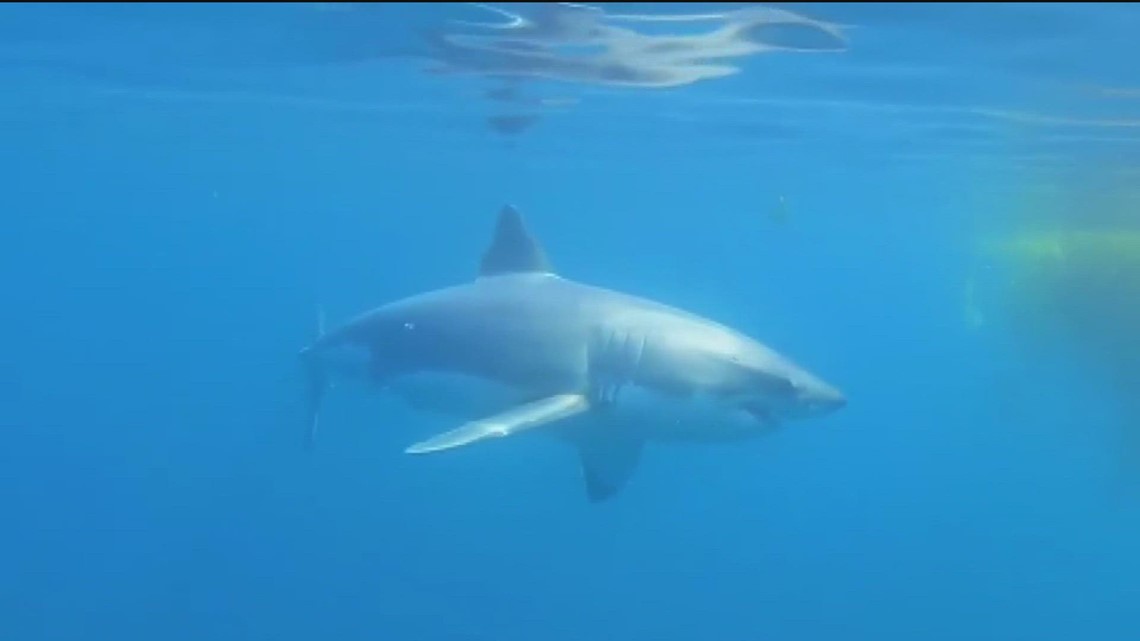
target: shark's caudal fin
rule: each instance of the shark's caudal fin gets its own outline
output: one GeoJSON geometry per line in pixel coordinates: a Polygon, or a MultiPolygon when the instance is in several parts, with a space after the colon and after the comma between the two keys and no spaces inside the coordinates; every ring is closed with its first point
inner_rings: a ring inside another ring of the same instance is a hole
{"type": "MultiPolygon", "coordinates": [[[[311,451],[315,446],[316,437],[319,425],[321,403],[328,387],[328,381],[326,372],[306,348],[300,355],[306,380],[306,411],[307,427],[305,443],[305,449],[311,451]]],[[[314,342],[324,335],[325,328],[323,308],[318,307],[317,313],[314,342]]]]}
{"type": "Polygon", "coordinates": [[[510,273],[549,273],[553,271],[542,247],[526,228],[521,215],[513,206],[507,205],[500,212],[492,243],[483,255],[479,271],[479,277],[491,276],[510,273]]]}

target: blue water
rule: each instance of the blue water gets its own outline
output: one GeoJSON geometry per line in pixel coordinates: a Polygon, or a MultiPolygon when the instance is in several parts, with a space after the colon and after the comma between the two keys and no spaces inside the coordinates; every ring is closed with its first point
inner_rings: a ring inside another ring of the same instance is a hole
{"type": "Polygon", "coordinates": [[[742,639],[1133,639],[1140,628],[1140,502],[1116,492],[1113,430],[1124,418],[1095,373],[1064,357],[1025,361],[1015,332],[979,331],[964,321],[963,294],[979,233],[1064,215],[1017,206],[1024,194],[1059,189],[1071,200],[1134,188],[1140,173],[1140,12],[1135,5],[778,5],[802,20],[708,40],[742,5],[608,5],[603,14],[569,6],[503,6],[547,30],[514,31],[512,17],[477,5],[7,5],[0,9],[0,165],[4,178],[4,446],[0,451],[0,639],[409,639],[413,640],[742,639]],[[316,451],[303,450],[303,393],[295,354],[309,341],[318,304],[335,323],[388,300],[472,278],[503,204],[515,204],[564,276],[660,299],[737,326],[844,388],[851,404],[839,413],[743,445],[651,447],[622,495],[601,505],[586,502],[574,454],[550,441],[522,438],[420,458],[403,454],[406,445],[453,426],[377,394],[331,393],[316,451]],[[646,15],[720,14],[701,22],[647,21],[646,15]],[[729,56],[713,47],[745,43],[776,47],[729,56]],[[689,77],[704,64],[733,68],[726,76],[689,77]],[[621,69],[579,62],[607,50],[621,69]],[[513,116],[516,130],[495,130],[493,116],[513,116]],[[439,48],[443,35],[466,46],[439,48]]]}

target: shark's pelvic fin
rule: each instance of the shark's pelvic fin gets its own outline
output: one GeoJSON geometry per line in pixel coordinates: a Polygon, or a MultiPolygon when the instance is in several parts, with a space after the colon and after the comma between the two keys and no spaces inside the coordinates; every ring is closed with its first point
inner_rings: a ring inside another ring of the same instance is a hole
{"type": "Polygon", "coordinates": [[[435,436],[410,446],[405,452],[412,454],[430,453],[462,446],[489,438],[508,436],[570,417],[588,410],[590,405],[586,397],[579,394],[562,394],[548,397],[529,403],[515,407],[494,416],[465,424],[455,429],[435,436]]]}
{"type": "Polygon", "coordinates": [[[479,272],[479,277],[511,273],[549,273],[553,270],[541,246],[526,228],[521,215],[513,206],[507,205],[501,210],[492,242],[483,255],[479,272]]]}
{"type": "Polygon", "coordinates": [[[616,495],[624,488],[638,466],[644,442],[641,438],[618,430],[595,429],[577,437],[575,442],[588,498],[593,503],[599,503],[616,495]]]}

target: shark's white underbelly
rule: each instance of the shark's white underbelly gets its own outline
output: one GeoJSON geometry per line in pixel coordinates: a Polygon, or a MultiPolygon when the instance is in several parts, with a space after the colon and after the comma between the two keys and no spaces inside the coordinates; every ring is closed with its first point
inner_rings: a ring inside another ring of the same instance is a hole
{"type": "Polygon", "coordinates": [[[766,431],[765,426],[748,412],[726,405],[706,396],[680,397],[662,394],[638,386],[628,386],[621,390],[616,403],[605,410],[609,416],[596,418],[613,423],[615,427],[634,431],[647,440],[705,442],[731,441],[758,436],[766,431]]]}
{"type": "MultiPolygon", "coordinates": [[[[742,410],[720,403],[706,396],[678,397],[663,394],[641,387],[627,384],[620,392],[615,403],[569,420],[563,428],[572,430],[575,423],[587,421],[609,429],[629,430],[650,441],[714,442],[731,441],[754,437],[766,432],[765,426],[752,415],[742,410]]],[[[505,385],[486,379],[454,373],[424,372],[401,376],[388,382],[387,390],[419,411],[441,414],[463,421],[487,418],[535,399],[535,391],[505,385]]]]}
{"type": "Polygon", "coordinates": [[[487,379],[455,373],[433,372],[420,372],[402,375],[389,381],[386,386],[388,391],[419,411],[441,414],[464,420],[472,420],[487,417],[511,408],[527,400],[526,391],[487,379]]]}

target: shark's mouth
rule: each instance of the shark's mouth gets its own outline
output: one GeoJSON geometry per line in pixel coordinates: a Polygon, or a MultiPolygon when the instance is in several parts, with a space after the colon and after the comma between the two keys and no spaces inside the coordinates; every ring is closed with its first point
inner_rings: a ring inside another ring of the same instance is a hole
{"type": "Polygon", "coordinates": [[[768,429],[774,429],[780,427],[780,421],[771,409],[758,404],[746,404],[742,409],[750,414],[759,423],[761,427],[768,429]]]}

